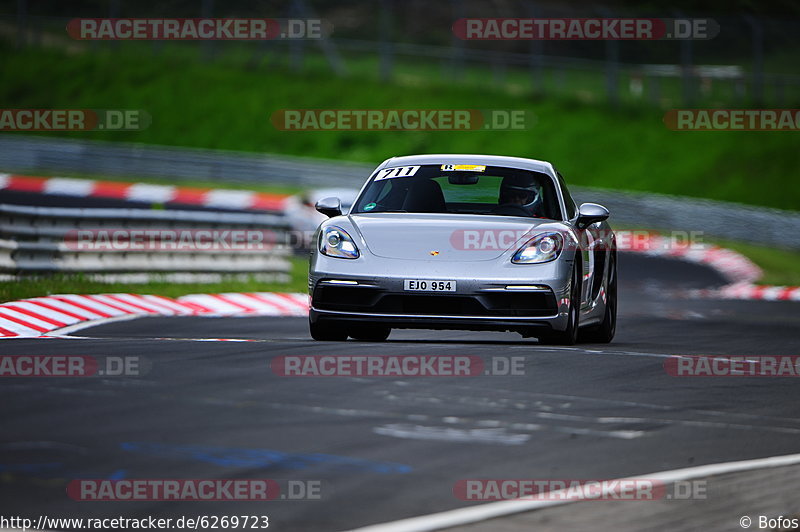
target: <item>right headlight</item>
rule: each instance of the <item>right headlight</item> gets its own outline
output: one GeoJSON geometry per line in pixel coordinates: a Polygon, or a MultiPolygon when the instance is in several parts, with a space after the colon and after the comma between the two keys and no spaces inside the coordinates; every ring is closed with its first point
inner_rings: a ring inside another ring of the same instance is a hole
{"type": "Polygon", "coordinates": [[[321,253],[328,256],[349,259],[354,259],[359,257],[359,251],[352,237],[344,230],[336,226],[329,226],[320,232],[318,246],[321,253]]]}
{"type": "Polygon", "coordinates": [[[564,246],[564,238],[560,233],[554,232],[549,232],[538,235],[530,240],[513,255],[511,262],[518,264],[535,264],[549,262],[555,260],[561,252],[564,246]]]}

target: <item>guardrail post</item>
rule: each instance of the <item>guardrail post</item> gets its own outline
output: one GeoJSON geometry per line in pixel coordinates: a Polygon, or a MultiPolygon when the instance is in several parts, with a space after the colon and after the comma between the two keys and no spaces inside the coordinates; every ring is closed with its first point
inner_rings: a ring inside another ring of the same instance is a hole
{"type": "MultiPolygon", "coordinates": [[[[544,74],[543,41],[540,39],[532,39],[529,43],[529,66],[531,77],[533,91],[540,94],[544,93],[544,74]]],[[[538,14],[538,10],[533,2],[526,2],[526,10],[530,18],[536,18],[538,14]]]]}
{"type": "MultiPolygon", "coordinates": [[[[450,75],[452,79],[459,80],[463,78],[464,70],[465,42],[454,34],[451,28],[451,47],[450,70],[450,75]]],[[[462,0],[450,0],[451,16],[452,21],[451,25],[457,20],[464,17],[463,6],[462,0]]]]}
{"type": "Polygon", "coordinates": [[[661,100],[660,81],[657,75],[652,75],[650,76],[645,76],[645,80],[646,88],[649,94],[649,98],[652,103],[658,106],[662,105],[661,104],[661,100]]]}
{"type": "MultiPolygon", "coordinates": [[[[121,0],[109,0],[109,5],[108,16],[113,19],[120,17],[120,6],[121,0]]],[[[119,42],[113,39],[110,43],[110,47],[115,50],[119,48],[119,42]]]]}
{"type": "Polygon", "coordinates": [[[379,28],[380,34],[379,39],[380,43],[379,47],[380,53],[379,78],[383,83],[391,80],[393,68],[393,52],[391,39],[392,29],[393,6],[392,0],[381,0],[380,5],[380,23],[379,28]]]}
{"type": "Polygon", "coordinates": [[[689,106],[693,104],[694,98],[694,82],[692,70],[693,66],[693,46],[691,40],[687,39],[681,42],[681,65],[682,87],[682,98],[685,106],[689,106]]]}
{"type": "MultiPolygon", "coordinates": [[[[202,53],[204,61],[209,61],[213,59],[214,51],[214,42],[210,40],[205,40],[202,44],[202,53]]],[[[213,4],[214,0],[201,0],[201,18],[211,18],[213,15],[213,4]]]]}
{"type": "Polygon", "coordinates": [[[17,29],[16,48],[19,49],[25,47],[27,39],[27,0],[17,0],[17,29]]]}
{"type": "MultiPolygon", "coordinates": [[[[330,67],[337,76],[345,76],[347,73],[347,69],[343,60],[333,42],[329,38],[325,37],[317,40],[316,41],[326,58],[330,67]]],[[[293,5],[297,10],[298,16],[303,16],[307,18],[318,18],[314,12],[304,0],[295,0],[293,5]]]]}
{"type": "MultiPolygon", "coordinates": [[[[682,100],[684,106],[691,106],[694,101],[694,96],[693,61],[693,41],[689,38],[681,40],[680,45],[681,76],[682,100]]],[[[684,18],[683,13],[677,11],[673,13],[676,18],[684,18]]]]}
{"type": "MultiPolygon", "coordinates": [[[[606,53],[606,89],[608,101],[612,107],[616,107],[619,102],[619,65],[620,45],[619,41],[613,40],[607,40],[605,45],[606,53]]],[[[610,18],[614,18],[614,13],[609,9],[602,6],[599,10],[603,17],[610,18]]]]}
{"type": "Polygon", "coordinates": [[[747,15],[743,17],[749,25],[751,29],[753,52],[752,83],[752,103],[756,105],[760,105],[764,103],[764,37],[763,24],[753,16],[747,15]]]}
{"type": "MultiPolygon", "coordinates": [[[[304,62],[305,43],[303,39],[291,39],[288,44],[289,45],[290,63],[290,67],[293,72],[299,72],[303,70],[304,62]]],[[[303,13],[303,7],[298,0],[294,0],[289,8],[289,18],[300,18],[303,13]]]]}

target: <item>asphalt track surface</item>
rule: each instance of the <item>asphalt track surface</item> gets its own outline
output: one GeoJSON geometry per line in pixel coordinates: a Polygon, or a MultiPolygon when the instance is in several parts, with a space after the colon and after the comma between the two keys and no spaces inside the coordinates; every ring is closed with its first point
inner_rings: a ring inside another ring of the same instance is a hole
{"type": "Polygon", "coordinates": [[[387,343],[316,343],[309,339],[304,318],[146,318],[107,324],[72,333],[78,338],[2,340],[0,352],[7,355],[58,354],[143,357],[151,368],[141,377],[5,379],[0,384],[0,514],[28,517],[170,517],[208,515],[269,515],[272,530],[334,531],[477,504],[458,500],[452,490],[457,480],[475,478],[593,479],[616,478],[696,465],[800,452],[800,405],[797,380],[790,378],[680,378],[668,376],[663,366],[666,354],[798,355],[799,303],[687,300],[673,293],[682,288],[720,285],[723,280],[706,268],[670,260],[622,254],[620,260],[620,316],[617,337],[612,345],[580,345],[573,348],[545,347],[510,333],[394,331],[387,343]],[[65,495],[66,482],[78,478],[288,479],[321,481],[321,499],[259,502],[76,502],[65,495]],[[463,355],[523,357],[525,375],[421,378],[282,378],[271,371],[270,360],[277,356],[322,354],[463,355]],[[256,339],[252,342],[197,342],[208,338],[256,339]]]}

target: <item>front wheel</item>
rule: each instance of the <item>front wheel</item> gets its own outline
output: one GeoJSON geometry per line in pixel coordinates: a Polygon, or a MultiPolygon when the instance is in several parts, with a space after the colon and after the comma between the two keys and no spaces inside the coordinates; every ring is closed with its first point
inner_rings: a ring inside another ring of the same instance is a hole
{"type": "Polygon", "coordinates": [[[576,259],[573,271],[570,294],[570,304],[568,321],[567,326],[564,331],[551,331],[538,337],[539,343],[543,344],[558,345],[573,345],[577,342],[581,301],[582,265],[579,259],[576,259]]]}

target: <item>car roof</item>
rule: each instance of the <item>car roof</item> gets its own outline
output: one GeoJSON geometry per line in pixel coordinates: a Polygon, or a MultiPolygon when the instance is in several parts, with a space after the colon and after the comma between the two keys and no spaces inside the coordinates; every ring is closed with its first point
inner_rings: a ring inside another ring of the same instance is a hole
{"type": "Polygon", "coordinates": [[[552,164],[546,161],[517,157],[489,155],[467,154],[427,154],[423,155],[414,155],[395,157],[388,159],[381,164],[379,168],[399,166],[405,166],[439,164],[478,164],[522,169],[545,173],[551,176],[555,176],[555,170],[552,164]]]}

